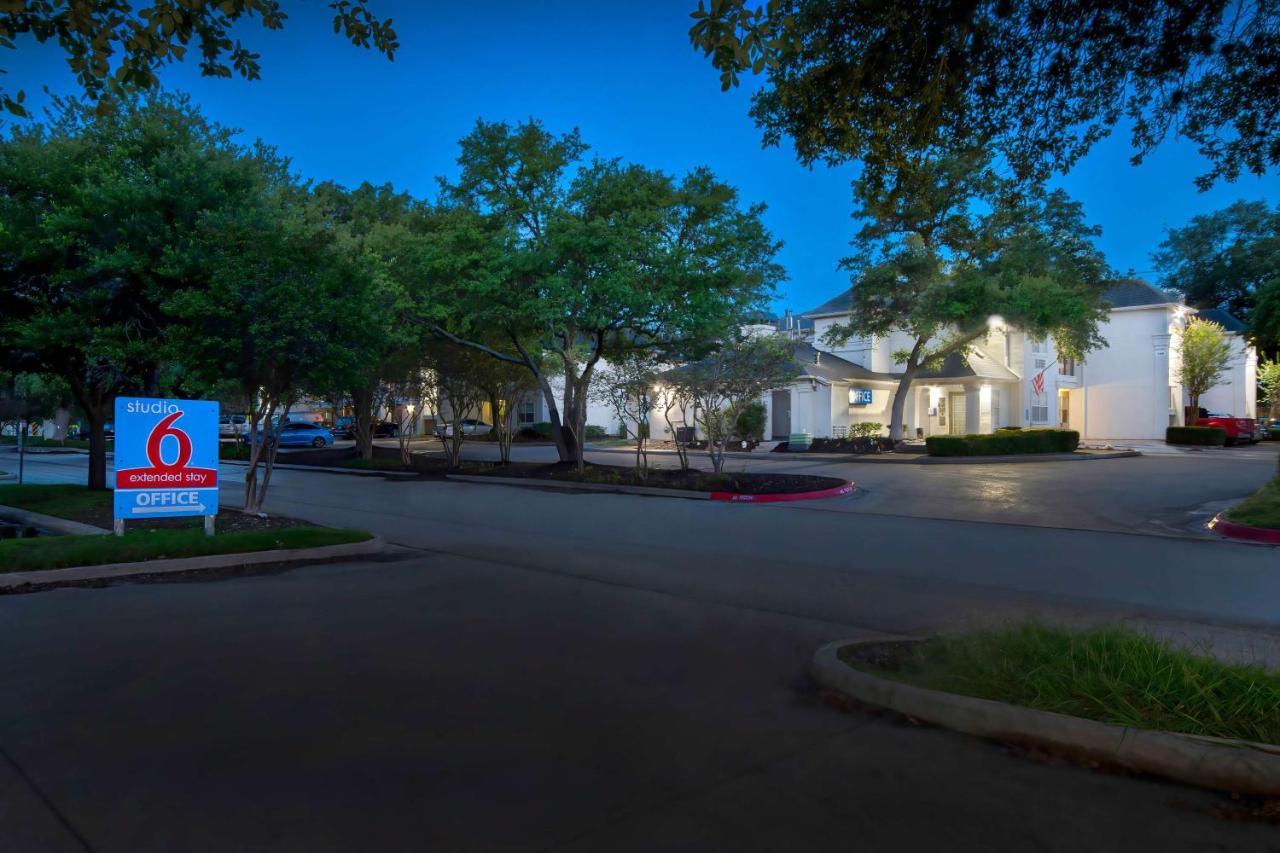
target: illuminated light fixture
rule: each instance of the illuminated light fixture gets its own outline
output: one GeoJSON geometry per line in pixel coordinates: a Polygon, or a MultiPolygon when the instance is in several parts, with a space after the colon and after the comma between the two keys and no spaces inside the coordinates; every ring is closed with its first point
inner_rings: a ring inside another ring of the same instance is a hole
{"type": "Polygon", "coordinates": [[[990,331],[994,331],[1003,330],[1005,327],[1005,322],[1003,317],[999,315],[992,315],[987,318],[987,325],[990,331]]]}

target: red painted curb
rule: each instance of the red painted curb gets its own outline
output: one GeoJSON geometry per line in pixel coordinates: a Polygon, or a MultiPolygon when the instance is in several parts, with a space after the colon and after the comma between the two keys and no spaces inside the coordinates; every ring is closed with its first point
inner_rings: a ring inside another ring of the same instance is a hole
{"type": "Polygon", "coordinates": [[[1226,537],[1270,544],[1280,545],[1280,530],[1267,528],[1262,528],[1228,521],[1221,512],[1213,518],[1207,525],[1208,529],[1226,537]]]}
{"type": "Polygon", "coordinates": [[[813,500],[846,495],[851,493],[856,489],[856,485],[851,481],[836,487],[815,491],[792,493],[781,493],[747,494],[728,492],[710,492],[709,500],[715,500],[733,502],[750,502],[759,503],[813,500]]]}

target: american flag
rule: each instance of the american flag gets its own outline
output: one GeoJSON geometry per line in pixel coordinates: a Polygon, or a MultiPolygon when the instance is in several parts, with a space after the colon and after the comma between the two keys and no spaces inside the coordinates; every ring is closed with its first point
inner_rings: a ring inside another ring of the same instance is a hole
{"type": "Polygon", "coordinates": [[[1044,375],[1048,368],[1046,366],[1032,379],[1032,388],[1036,395],[1042,395],[1045,391],[1045,384],[1044,375]]]}

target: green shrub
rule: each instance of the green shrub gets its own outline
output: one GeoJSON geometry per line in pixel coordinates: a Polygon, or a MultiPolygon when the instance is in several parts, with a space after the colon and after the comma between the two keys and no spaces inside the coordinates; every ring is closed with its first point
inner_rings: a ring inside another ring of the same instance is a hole
{"type": "Polygon", "coordinates": [[[746,440],[754,440],[758,441],[763,439],[766,417],[766,410],[762,402],[755,401],[746,405],[743,409],[737,420],[736,438],[746,440]]]}
{"type": "Polygon", "coordinates": [[[1226,438],[1226,433],[1224,429],[1215,427],[1205,427],[1193,426],[1185,427],[1169,426],[1166,431],[1166,443],[1173,444],[1200,446],[1224,446],[1226,438]]]}
{"type": "Polygon", "coordinates": [[[529,428],[541,438],[546,439],[550,439],[552,435],[552,425],[548,422],[539,422],[532,424],[529,428]]]}
{"type": "Polygon", "coordinates": [[[1074,452],[1079,444],[1079,432],[1072,430],[1043,428],[1045,429],[1015,430],[1004,429],[990,434],[974,434],[962,436],[930,436],[926,441],[929,454],[933,456],[976,456],[1074,452]]]}
{"type": "Polygon", "coordinates": [[[593,424],[588,424],[585,428],[585,437],[588,439],[602,439],[608,437],[608,432],[604,427],[593,424]]]}
{"type": "Polygon", "coordinates": [[[848,435],[852,438],[870,438],[879,436],[884,428],[883,424],[876,422],[863,422],[850,425],[848,429],[848,435]]]}

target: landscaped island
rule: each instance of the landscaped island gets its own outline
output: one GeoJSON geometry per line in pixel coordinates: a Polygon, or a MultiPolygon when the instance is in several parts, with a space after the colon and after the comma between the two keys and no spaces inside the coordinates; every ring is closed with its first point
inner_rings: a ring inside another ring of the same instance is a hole
{"type": "MultiPolygon", "coordinates": [[[[92,535],[58,535],[0,540],[0,573],[34,571],[69,567],[285,549],[291,550],[366,541],[372,537],[364,531],[320,527],[277,516],[263,518],[226,509],[217,516],[218,533],[211,538],[204,535],[201,518],[157,519],[133,525],[124,536],[92,535]]],[[[112,492],[90,491],[75,485],[0,485],[0,507],[11,507],[100,527],[110,527],[112,519],[112,492]]]]}
{"type": "Polygon", "coordinates": [[[915,643],[855,644],[840,649],[840,659],[857,670],[920,687],[975,697],[1130,727],[1280,745],[1280,675],[1259,665],[1227,664],[1211,657],[1182,651],[1129,629],[1114,627],[1080,631],[1031,624],[915,643]]]}

